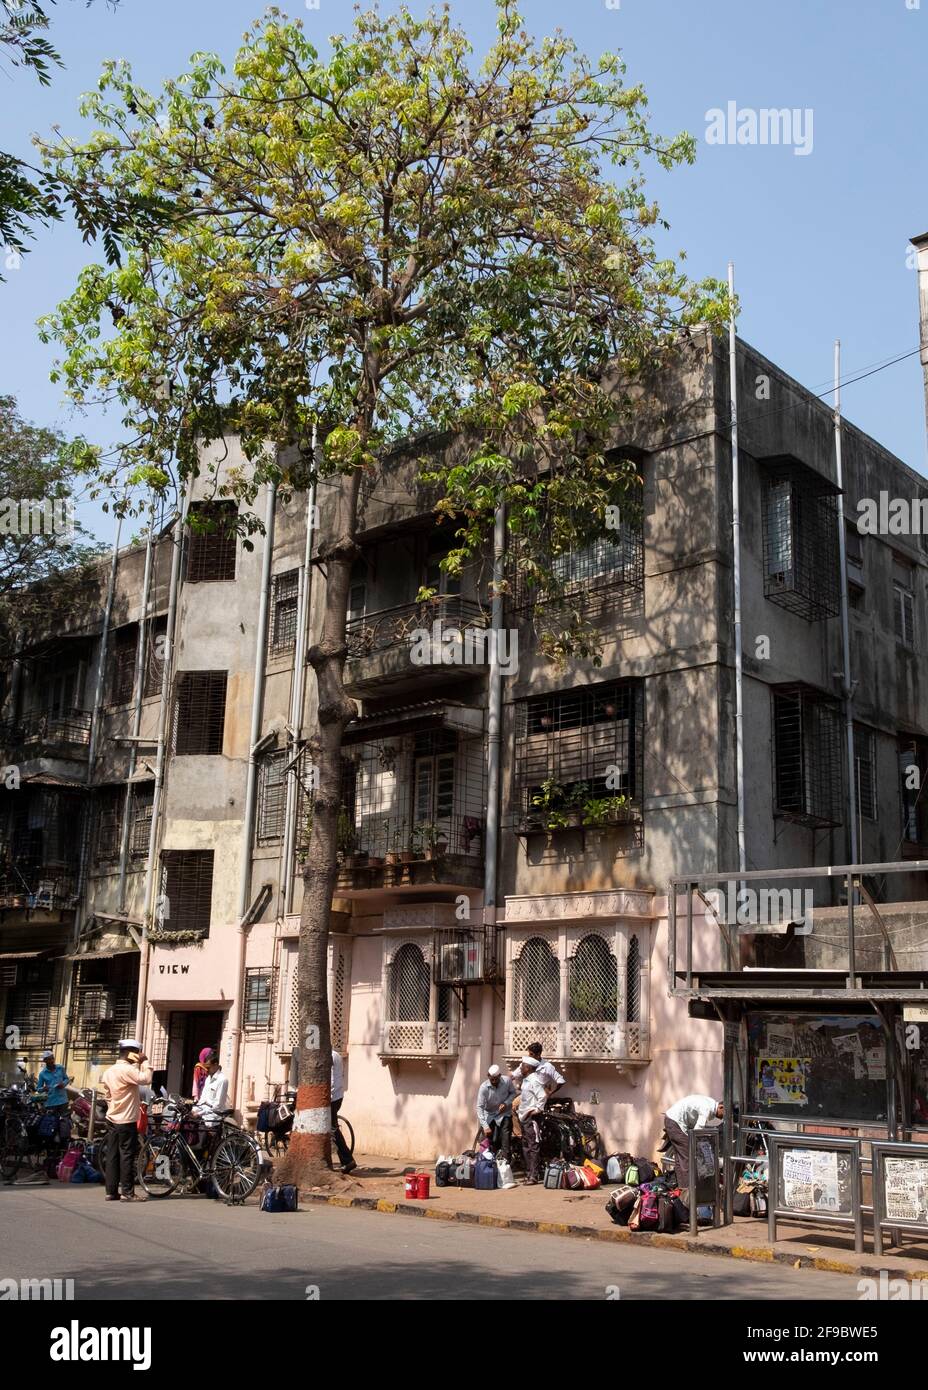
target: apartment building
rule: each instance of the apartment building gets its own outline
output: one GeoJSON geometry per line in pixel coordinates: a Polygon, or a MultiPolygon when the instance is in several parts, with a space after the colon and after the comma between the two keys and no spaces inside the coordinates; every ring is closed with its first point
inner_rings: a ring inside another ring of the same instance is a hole
{"type": "MultiPolygon", "coordinates": [[[[332,1040],[346,1055],[347,1108],[364,1152],[420,1157],[459,1147],[473,1136],[475,1092],[489,1062],[518,1057],[533,1038],[565,1066],[571,1094],[596,1115],[611,1150],[651,1143],[667,1105],[689,1091],[722,1092],[722,1042],[715,1014],[694,1018],[669,973],[668,887],[674,877],[738,870],[730,411],[727,345],[697,335],[660,379],[649,382],[610,445],[635,463],[642,485],[612,529],[556,563],[570,598],[602,636],[601,657],[554,666],[540,651],[539,632],[558,621],[557,607],[523,583],[512,544],[506,558],[499,806],[489,804],[490,551],[454,581],[440,567],[451,540],[414,461],[437,440],[396,452],[364,489],[348,625],[347,687],[360,709],[346,736],[338,834],[341,865],[328,952],[332,1040]],[[494,901],[486,904],[488,851],[499,827],[494,901]],[[422,630],[463,640],[422,643],[422,630]]],[[[255,509],[273,524],[248,548],[219,522],[233,504],[212,496],[201,478],[191,497],[192,522],[118,553],[112,585],[107,561],[72,632],[28,635],[5,690],[2,759],[20,768],[21,786],[0,795],[0,1012],[31,1056],[53,1041],[67,1049],[69,1067],[90,1081],[111,1061],[114,1041],[138,1016],[160,1081],[186,1092],[199,1048],[217,1043],[243,1115],[291,1075],[297,1045],[297,942],[312,793],[315,681],[305,653],[319,627],[326,579],[315,550],[333,519],[333,484],[320,484],[317,497],[258,498],[255,509]],[[174,573],[174,647],[164,643],[174,573]],[[218,525],[196,529],[203,510],[218,525]]],[[[860,534],[854,524],[862,498],[928,498],[926,480],[849,424],[843,434],[846,575],[841,573],[832,411],[745,343],[737,345],[747,868],[773,870],[847,863],[853,818],[863,863],[928,859],[928,814],[919,776],[928,769],[928,542],[920,535],[860,534]],[[847,584],[852,679],[853,783],[845,749],[841,592],[847,584]]],[[[927,966],[914,923],[927,895],[922,869],[869,884],[912,970],[927,966]]],[[[786,918],[743,943],[741,964],[761,968],[783,950],[794,966],[821,963],[828,933],[803,937],[786,918]]],[[[816,912],[842,912],[840,880],[815,878],[816,912]]],[[[222,470],[242,464],[231,439],[222,470]]]]}

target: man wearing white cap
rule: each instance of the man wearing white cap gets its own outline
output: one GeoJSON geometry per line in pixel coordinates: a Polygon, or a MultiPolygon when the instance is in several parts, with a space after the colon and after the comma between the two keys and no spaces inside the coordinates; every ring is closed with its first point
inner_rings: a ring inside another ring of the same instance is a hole
{"type": "Polygon", "coordinates": [[[537,1185],[541,1180],[541,1132],[540,1123],[547,1099],[548,1092],[544,1080],[537,1072],[538,1064],[535,1058],[527,1054],[522,1059],[520,1066],[524,1078],[521,1087],[518,1115],[522,1133],[522,1143],[527,1185],[537,1185]]]}
{"type": "Polygon", "coordinates": [[[142,1064],[147,1060],[137,1039],[126,1038],[119,1041],[119,1059],[102,1075],[101,1084],[108,1100],[106,1123],[106,1200],[135,1201],[135,1167],[138,1142],[138,1122],[140,1111],[140,1087],[151,1085],[152,1069],[142,1064]]]}
{"type": "Polygon", "coordinates": [[[507,1162],[511,1160],[512,1123],[512,1102],[517,1093],[516,1088],[509,1077],[503,1077],[499,1066],[494,1064],[489,1067],[486,1080],[480,1086],[477,1099],[477,1117],[485,1136],[489,1139],[491,1152],[496,1156],[499,1152],[507,1162]]]}

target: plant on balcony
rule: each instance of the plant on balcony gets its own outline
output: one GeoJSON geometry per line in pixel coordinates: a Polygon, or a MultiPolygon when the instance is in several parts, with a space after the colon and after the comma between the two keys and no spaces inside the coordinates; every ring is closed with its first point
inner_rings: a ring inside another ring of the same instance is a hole
{"type": "Polygon", "coordinates": [[[604,986],[588,981],[579,981],[570,985],[569,994],[570,1012],[569,1016],[573,1021],[592,1022],[616,1022],[617,996],[615,987],[604,986]]]}
{"type": "Polygon", "coordinates": [[[598,798],[592,797],[586,799],[582,806],[582,825],[588,828],[600,828],[618,823],[627,813],[630,802],[626,796],[617,795],[609,797],[598,798]]]}
{"type": "Polygon", "coordinates": [[[414,857],[432,859],[443,857],[447,850],[448,844],[447,832],[442,828],[431,822],[421,822],[412,828],[412,844],[414,857]]]}
{"type": "MultiPolygon", "coordinates": [[[[537,808],[541,825],[549,833],[570,828],[579,823],[584,798],[588,795],[589,789],[586,783],[575,784],[569,787],[564,786],[554,778],[547,778],[541,784],[539,790],[531,799],[531,805],[537,808]]],[[[529,816],[529,829],[533,818],[529,816]]]]}

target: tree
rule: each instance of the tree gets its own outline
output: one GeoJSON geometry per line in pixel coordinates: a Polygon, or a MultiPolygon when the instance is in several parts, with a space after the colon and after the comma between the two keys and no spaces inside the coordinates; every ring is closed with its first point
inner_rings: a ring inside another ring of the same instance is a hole
{"type": "Polygon", "coordinates": [[[0,396],[0,661],[8,668],[22,633],[51,637],[62,630],[86,589],[90,576],[90,563],[102,548],[89,541],[73,512],[74,494],[80,483],[71,460],[70,446],[60,433],[24,422],[12,396],[0,396]]]}
{"type": "Polygon", "coordinates": [[[512,533],[562,551],[583,540],[627,489],[635,470],[605,451],[611,425],[629,404],[621,384],[643,374],[695,322],[718,324],[728,308],[717,281],[695,286],[651,244],[659,210],[645,197],[642,169],[646,157],[669,169],[694,157],[691,138],[659,139],[648,128],[642,87],[625,85],[623,63],[613,54],[591,63],[560,33],[537,42],[524,32],[513,0],[497,0],[497,38],[480,67],[445,9],[425,16],[362,14],[323,62],[297,23],[273,12],[248,34],[229,78],[214,55],[194,54],[189,72],[155,96],[140,89],[124,64],[109,64],[85,108],[102,127],[85,145],[49,144],[46,152],[55,176],[75,195],[92,186],[103,200],[127,187],[174,203],[174,214],[146,242],[124,234],[120,268],[89,267],[44,330],[64,347],[60,373],[75,400],[98,396],[121,402],[128,423],[142,421],[122,455],[130,479],[168,487],[172,453],[181,476],[197,472],[203,443],[234,427],[254,467],[236,486],[247,505],[266,478],[292,488],[320,476],[337,485],[337,524],[321,550],[326,587],[321,639],[309,654],[318,685],[318,785],[306,866],[299,963],[302,1048],[297,1118],[290,1152],[296,1177],[327,1165],[330,1050],[325,950],[337,869],[336,830],[343,731],[358,711],[343,686],[349,580],[356,555],[359,488],[397,442],[423,429],[457,439],[462,447],[432,453],[424,473],[440,486],[439,512],[456,536],[445,566],[454,571],[480,552],[500,506],[512,533]],[[268,447],[295,444],[301,461],[290,471],[268,447]],[[312,425],[322,425],[322,457],[310,456],[312,425]],[[621,186],[605,180],[608,163],[622,171],[621,186]]]}

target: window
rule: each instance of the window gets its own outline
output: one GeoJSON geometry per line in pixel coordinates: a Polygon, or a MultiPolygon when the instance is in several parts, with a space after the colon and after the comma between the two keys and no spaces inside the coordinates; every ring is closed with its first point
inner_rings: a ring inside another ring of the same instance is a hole
{"type": "Polygon", "coordinates": [[[258,783],[257,844],[268,844],[280,840],[284,831],[286,800],[286,785],[287,749],[269,752],[259,764],[258,783]]]}
{"type": "Polygon", "coordinates": [[[237,537],[234,527],[238,509],[234,501],[196,503],[191,507],[188,534],[186,577],[188,583],[234,581],[236,569],[237,537]]]}
{"type": "Polygon", "coordinates": [[[131,790],[130,821],[130,852],[133,857],[146,857],[148,853],[153,809],[154,789],[153,784],[134,784],[131,790]]]}
{"type": "Polygon", "coordinates": [[[856,791],[858,810],[861,817],[871,820],[877,820],[875,750],[874,735],[870,730],[855,726],[854,731],[854,748],[856,791]]]}
{"type": "Polygon", "coordinates": [[[451,575],[441,568],[441,563],[454,545],[444,536],[432,534],[429,538],[422,586],[435,590],[439,595],[459,595],[461,591],[461,582],[459,577],[451,575]]]}
{"type": "Polygon", "coordinates": [[[431,734],[417,736],[414,747],[414,826],[433,825],[436,831],[445,831],[445,839],[450,839],[455,806],[455,780],[457,735],[447,732],[438,740],[431,734]]]}
{"type": "Polygon", "coordinates": [[[118,858],[120,853],[122,812],[124,797],[124,791],[122,787],[115,786],[102,788],[97,797],[96,816],[95,859],[104,861],[118,858]]]}
{"type": "Polygon", "coordinates": [[[227,681],[227,671],[183,672],[178,676],[174,728],[174,750],[177,755],[216,755],[222,753],[227,681]]]}
{"type": "Polygon", "coordinates": [[[157,696],[161,694],[166,645],[167,619],[165,615],[150,620],[146,625],[146,636],[147,654],[144,687],[144,697],[157,696]]]}
{"type": "Polygon", "coordinates": [[[517,821],[528,824],[550,813],[549,819],[567,816],[567,824],[580,824],[585,803],[623,797],[628,818],[639,814],[642,794],[643,687],[638,680],[603,686],[594,686],[531,698],[516,705],[515,769],[513,774],[514,812],[517,821]]]}
{"type": "Polygon", "coordinates": [[[928,739],[904,737],[900,739],[898,755],[900,786],[902,805],[902,833],[905,844],[921,846],[928,845],[928,797],[924,792],[928,770],[928,739]]]}
{"type": "Polygon", "coordinates": [[[916,646],[914,594],[915,580],[915,569],[897,558],[892,564],[893,590],[894,630],[897,641],[910,650],[916,646]]]}
{"type": "Polygon", "coordinates": [[[162,858],[162,891],[157,916],[158,927],[170,932],[185,931],[197,932],[205,936],[209,935],[214,856],[213,851],[175,851],[164,851],[162,858]]]}
{"type": "Polygon", "coordinates": [[[583,1059],[594,1061],[647,1061],[649,1053],[649,1010],[648,955],[640,926],[632,927],[612,921],[586,921],[552,927],[507,929],[506,1014],[506,1051],[514,1055],[524,1052],[531,1041],[541,1040],[545,1056],[560,1060],[583,1059]]]}
{"type": "Polygon", "coordinates": [[[296,643],[298,610],[299,571],[295,569],[274,577],[272,589],[272,608],[270,634],[270,649],[272,654],[279,654],[293,649],[296,643]]]}
{"type": "Polygon", "coordinates": [[[774,784],[774,809],[777,816],[813,828],[835,826],[843,823],[840,706],[834,698],[812,687],[797,684],[773,688],[772,693],[774,784]]]}
{"type": "Polygon", "coordinates": [[[110,704],[119,705],[128,703],[132,700],[135,680],[135,669],[138,639],[138,624],[133,624],[119,629],[114,633],[110,685],[110,704]]]}
{"type": "Polygon", "coordinates": [[[863,537],[856,523],[852,521],[846,521],[845,527],[846,531],[846,556],[848,564],[859,569],[863,567],[863,537]]]}
{"type": "Polygon", "coordinates": [[[763,539],[765,596],[800,617],[813,621],[835,616],[839,612],[840,578],[836,502],[837,489],[829,481],[794,458],[784,456],[765,461],[769,469],[764,485],[763,500],[763,539]]]}
{"type": "Polygon", "coordinates": [[[386,1004],[381,1037],[381,1057],[445,1057],[456,1054],[458,1045],[458,1026],[457,1007],[451,987],[433,983],[434,943],[424,947],[416,941],[392,940],[387,943],[384,958],[383,996],[386,1004]]]}
{"type": "Polygon", "coordinates": [[[251,967],[246,969],[243,1009],[243,1027],[245,1031],[269,1031],[273,1026],[273,1003],[276,992],[275,971],[269,967],[251,967]]]}

